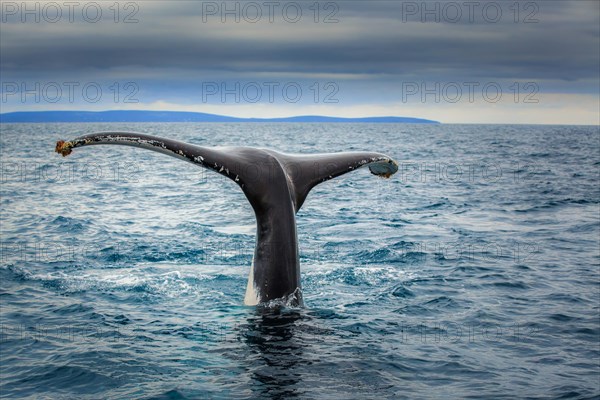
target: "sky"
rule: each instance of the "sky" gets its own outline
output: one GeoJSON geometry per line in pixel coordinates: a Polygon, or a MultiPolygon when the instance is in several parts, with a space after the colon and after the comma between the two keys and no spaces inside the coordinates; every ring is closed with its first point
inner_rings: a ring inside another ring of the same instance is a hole
{"type": "Polygon", "coordinates": [[[298,115],[323,115],[347,117],[401,116],[431,119],[446,123],[600,124],[600,2],[596,1],[393,1],[130,1],[45,1],[29,2],[1,0],[0,37],[1,112],[48,110],[101,110],[126,109],[194,111],[245,117],[280,117],[298,115]]]}

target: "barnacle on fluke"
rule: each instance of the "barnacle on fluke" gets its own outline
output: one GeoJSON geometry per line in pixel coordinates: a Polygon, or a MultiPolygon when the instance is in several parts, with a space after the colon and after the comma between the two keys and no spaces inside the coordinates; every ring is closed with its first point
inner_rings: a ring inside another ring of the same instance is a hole
{"type": "Polygon", "coordinates": [[[73,145],[72,142],[59,140],[56,144],[55,151],[65,157],[71,154],[73,145]]]}

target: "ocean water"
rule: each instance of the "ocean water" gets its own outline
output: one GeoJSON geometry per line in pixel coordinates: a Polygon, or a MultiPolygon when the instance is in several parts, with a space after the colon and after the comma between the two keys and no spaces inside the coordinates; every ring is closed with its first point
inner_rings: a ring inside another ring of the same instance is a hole
{"type": "Polygon", "coordinates": [[[598,127],[556,126],[365,124],[2,124],[1,130],[0,397],[15,399],[101,399],[298,398],[309,399],[452,398],[596,398],[600,397],[600,137],[598,127]],[[242,305],[254,246],[255,217],[243,194],[231,180],[160,154],[121,146],[85,147],[64,159],[54,152],[54,141],[101,130],[134,130],[203,145],[243,145],[268,147],[287,152],[384,151],[401,163],[399,172],[386,181],[362,169],[320,185],[312,191],[297,218],[305,308],[264,310],[242,305]]]}

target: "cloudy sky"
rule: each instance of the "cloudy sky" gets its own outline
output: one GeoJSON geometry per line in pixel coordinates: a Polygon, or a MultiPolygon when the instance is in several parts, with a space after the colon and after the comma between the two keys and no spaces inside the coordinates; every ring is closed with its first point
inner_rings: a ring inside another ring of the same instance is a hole
{"type": "Polygon", "coordinates": [[[419,1],[259,1],[147,1],[1,2],[0,60],[2,112],[37,110],[71,110],[142,109],[198,111],[248,117],[272,117],[313,114],[356,117],[393,115],[426,118],[448,123],[599,124],[600,2],[594,1],[419,1]]]}

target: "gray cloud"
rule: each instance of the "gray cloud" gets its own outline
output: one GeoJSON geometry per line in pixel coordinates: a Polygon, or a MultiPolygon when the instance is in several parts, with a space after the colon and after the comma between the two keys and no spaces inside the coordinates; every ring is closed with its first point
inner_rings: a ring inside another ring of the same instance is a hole
{"type": "Polygon", "coordinates": [[[398,82],[408,80],[443,81],[492,80],[521,80],[543,82],[547,89],[597,93],[600,60],[599,3],[594,1],[550,1],[520,2],[518,16],[510,8],[515,3],[480,1],[471,22],[461,1],[454,3],[462,8],[463,16],[455,23],[442,12],[449,2],[428,2],[426,8],[440,10],[440,23],[434,22],[430,13],[424,16],[410,7],[422,7],[422,2],[371,1],[344,1],[332,2],[337,8],[322,2],[317,24],[310,8],[314,2],[295,2],[303,9],[303,17],[298,23],[289,23],[278,13],[271,24],[264,15],[256,24],[245,21],[221,23],[221,15],[203,16],[202,2],[140,2],[135,17],[139,23],[114,23],[107,11],[108,3],[102,3],[105,17],[97,23],[88,23],[78,14],[74,23],[63,20],[53,23],[21,23],[15,15],[3,16],[0,65],[4,79],[50,79],[58,77],[93,77],[97,79],[110,79],[115,76],[143,81],[153,97],[160,97],[158,90],[167,90],[170,83],[184,87],[191,81],[218,79],[265,79],[270,76],[303,79],[321,75],[348,83],[357,93],[361,82],[398,82]],[[502,18],[494,23],[480,11],[490,3],[502,9],[502,18]],[[338,23],[324,23],[322,18],[334,11],[338,23]],[[536,23],[524,23],[527,16],[536,23]]]}

